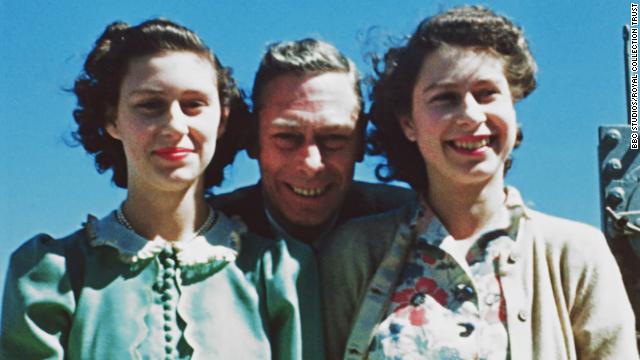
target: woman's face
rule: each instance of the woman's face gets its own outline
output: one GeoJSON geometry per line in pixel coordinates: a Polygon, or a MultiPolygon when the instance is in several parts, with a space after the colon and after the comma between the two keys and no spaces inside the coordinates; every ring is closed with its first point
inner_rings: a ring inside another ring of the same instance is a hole
{"type": "Polygon", "coordinates": [[[214,154],[217,137],[224,129],[220,126],[221,113],[214,67],[207,58],[191,52],[166,52],[135,58],[129,62],[128,71],[122,80],[115,120],[106,127],[109,134],[122,142],[127,162],[128,188],[139,187],[143,189],[180,190],[199,182],[214,154]]]}
{"type": "Polygon", "coordinates": [[[503,62],[497,57],[488,52],[458,47],[442,47],[425,58],[412,93],[412,107],[410,115],[401,117],[401,125],[405,134],[410,141],[416,142],[426,165],[429,184],[477,184],[484,183],[498,176],[502,178],[505,161],[514,147],[517,130],[516,117],[509,85],[505,77],[503,62]]]}

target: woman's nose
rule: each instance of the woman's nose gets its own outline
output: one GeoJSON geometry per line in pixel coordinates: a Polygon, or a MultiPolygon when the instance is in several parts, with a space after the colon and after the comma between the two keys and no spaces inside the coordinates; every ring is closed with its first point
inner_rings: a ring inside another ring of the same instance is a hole
{"type": "Polygon", "coordinates": [[[462,106],[462,111],[461,115],[458,119],[458,123],[463,124],[475,125],[482,122],[486,121],[487,118],[482,105],[478,103],[473,94],[467,93],[464,98],[462,106]]]}
{"type": "Polygon", "coordinates": [[[177,102],[172,103],[169,109],[168,117],[167,122],[165,127],[167,131],[174,133],[180,134],[184,135],[188,133],[188,115],[184,113],[184,112],[179,102],[175,101],[177,102]]]}

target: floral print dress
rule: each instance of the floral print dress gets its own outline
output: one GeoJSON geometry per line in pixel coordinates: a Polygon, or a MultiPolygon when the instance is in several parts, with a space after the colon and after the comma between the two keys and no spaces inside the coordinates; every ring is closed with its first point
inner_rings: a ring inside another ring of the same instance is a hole
{"type": "Polygon", "coordinates": [[[509,357],[509,347],[505,300],[498,272],[498,258],[501,253],[508,251],[514,246],[519,220],[522,215],[522,207],[510,208],[511,224],[508,229],[499,229],[482,234],[471,246],[463,258],[457,257],[452,249],[455,241],[438,219],[434,216],[423,233],[415,240],[391,300],[386,317],[375,330],[368,359],[504,359],[509,357]]]}

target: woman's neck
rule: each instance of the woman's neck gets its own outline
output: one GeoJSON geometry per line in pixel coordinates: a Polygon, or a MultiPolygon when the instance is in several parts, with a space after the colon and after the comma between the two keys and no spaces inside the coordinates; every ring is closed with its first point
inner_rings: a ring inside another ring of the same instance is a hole
{"type": "Polygon", "coordinates": [[[505,205],[504,181],[502,175],[498,175],[484,183],[472,184],[459,184],[449,181],[437,181],[437,179],[429,179],[429,184],[425,199],[448,231],[456,239],[468,239],[491,226],[508,226],[502,222],[508,221],[508,212],[505,205]]]}
{"type": "Polygon", "coordinates": [[[161,239],[169,241],[180,241],[192,239],[196,235],[197,229],[206,221],[210,210],[205,200],[203,186],[193,186],[181,191],[171,191],[151,190],[147,188],[139,189],[134,186],[129,188],[126,200],[123,205],[123,212],[134,230],[140,235],[150,240],[161,239]]]}

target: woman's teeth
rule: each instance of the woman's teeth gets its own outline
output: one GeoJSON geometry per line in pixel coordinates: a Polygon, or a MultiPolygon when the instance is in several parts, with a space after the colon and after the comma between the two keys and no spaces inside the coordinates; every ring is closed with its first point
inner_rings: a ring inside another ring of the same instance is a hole
{"type": "Polygon", "coordinates": [[[308,188],[308,189],[291,186],[292,189],[296,194],[307,197],[314,197],[322,195],[325,191],[326,191],[327,187],[323,188],[308,188]]]}
{"type": "Polygon", "coordinates": [[[454,139],[453,144],[455,147],[467,150],[474,150],[487,146],[490,142],[490,138],[483,138],[482,140],[472,141],[459,141],[455,140],[454,139]]]}

